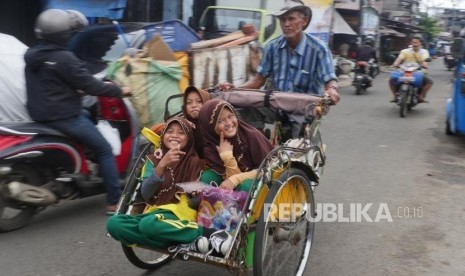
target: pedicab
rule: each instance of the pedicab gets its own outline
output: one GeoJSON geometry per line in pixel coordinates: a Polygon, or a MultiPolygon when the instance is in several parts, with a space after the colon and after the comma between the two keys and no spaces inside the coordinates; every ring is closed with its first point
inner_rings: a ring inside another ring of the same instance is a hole
{"type": "MultiPolygon", "coordinates": [[[[299,138],[283,140],[285,136],[280,134],[283,130],[276,129],[272,138],[277,144],[261,163],[242,209],[240,219],[235,230],[229,233],[232,237],[232,243],[223,254],[204,254],[193,251],[175,251],[159,248],[149,248],[142,246],[129,246],[122,244],[123,253],[133,265],[142,269],[153,270],[158,268],[178,257],[184,260],[193,260],[223,267],[240,275],[252,273],[259,276],[280,275],[302,275],[307,265],[312,247],[316,213],[315,208],[314,191],[319,183],[326,159],[319,129],[323,116],[327,114],[332,103],[330,99],[306,94],[274,91],[268,92],[248,90],[247,91],[217,92],[211,94],[212,98],[223,98],[237,108],[244,107],[272,106],[304,115],[301,134],[299,138]]],[[[141,175],[143,173],[146,155],[154,152],[160,141],[156,134],[145,129],[143,132],[149,141],[143,145],[134,164],[123,192],[116,213],[121,214],[138,214],[144,209],[145,203],[140,195],[141,175]]],[[[165,111],[165,120],[171,114],[165,111]]],[[[281,124],[277,121],[276,128],[280,128],[281,124]]]]}

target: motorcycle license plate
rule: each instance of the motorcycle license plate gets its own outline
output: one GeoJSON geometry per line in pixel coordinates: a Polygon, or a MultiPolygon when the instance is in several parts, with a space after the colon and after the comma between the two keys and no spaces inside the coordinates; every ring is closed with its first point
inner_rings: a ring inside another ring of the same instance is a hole
{"type": "Polygon", "coordinates": [[[399,81],[402,82],[412,82],[416,79],[413,77],[399,77],[399,81]]]}

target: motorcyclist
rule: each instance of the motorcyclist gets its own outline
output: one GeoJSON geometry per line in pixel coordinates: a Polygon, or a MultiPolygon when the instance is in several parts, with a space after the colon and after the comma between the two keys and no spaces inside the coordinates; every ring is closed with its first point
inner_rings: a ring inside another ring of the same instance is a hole
{"type": "Polygon", "coordinates": [[[371,60],[375,63],[374,65],[370,65],[368,69],[368,72],[371,78],[375,78],[375,71],[376,65],[378,62],[375,49],[373,48],[374,44],[374,39],[370,37],[367,37],[364,41],[364,45],[363,45],[359,48],[358,49],[356,57],[357,61],[361,61],[370,62],[371,60]]]}
{"type": "MultiPolygon", "coordinates": [[[[392,66],[397,68],[402,63],[416,63],[424,68],[428,68],[428,62],[426,61],[430,58],[428,50],[422,48],[421,38],[417,37],[413,37],[411,40],[411,47],[402,50],[397,58],[394,62],[392,66]]],[[[429,90],[432,86],[433,82],[432,78],[425,73],[423,79],[422,87],[419,93],[418,98],[419,103],[425,102],[424,98],[429,90]]],[[[395,85],[395,81],[398,76],[398,72],[392,72],[389,83],[393,98],[392,102],[397,102],[397,97],[396,95],[397,91],[397,86],[395,85]]]]}
{"type": "Polygon", "coordinates": [[[26,62],[25,73],[27,93],[27,110],[33,120],[59,130],[83,144],[89,146],[96,155],[107,194],[107,212],[114,212],[121,193],[120,183],[114,156],[111,147],[93,123],[83,112],[81,104],[81,92],[91,95],[117,97],[130,94],[130,89],[126,87],[122,88],[96,79],[86,70],[84,62],[80,60],[70,51],[66,47],[73,35],[88,25],[88,21],[82,13],[72,10],[49,9],[42,12],[37,18],[34,29],[35,35],[39,41],[37,45],[28,49],[24,57],[26,62]]]}

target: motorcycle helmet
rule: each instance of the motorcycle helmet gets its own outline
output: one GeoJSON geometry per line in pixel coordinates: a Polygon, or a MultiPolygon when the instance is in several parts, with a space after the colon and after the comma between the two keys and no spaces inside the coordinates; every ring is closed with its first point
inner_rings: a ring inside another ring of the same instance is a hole
{"type": "Polygon", "coordinates": [[[368,45],[373,47],[374,45],[374,38],[372,37],[366,37],[364,40],[364,44],[367,45],[368,45]]]}
{"type": "Polygon", "coordinates": [[[36,38],[62,45],[66,45],[74,34],[75,33],[81,30],[88,25],[88,20],[81,12],[73,10],[48,9],[42,12],[38,17],[35,24],[34,30],[36,38]]]}

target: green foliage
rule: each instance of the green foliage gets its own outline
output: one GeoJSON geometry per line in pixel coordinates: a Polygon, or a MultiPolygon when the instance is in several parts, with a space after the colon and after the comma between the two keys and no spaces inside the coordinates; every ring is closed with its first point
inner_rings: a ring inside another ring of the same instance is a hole
{"type": "Polygon", "coordinates": [[[440,26],[439,27],[439,22],[437,18],[430,17],[427,13],[420,13],[419,27],[423,28],[425,35],[426,40],[429,41],[433,41],[442,30],[440,26]]]}

